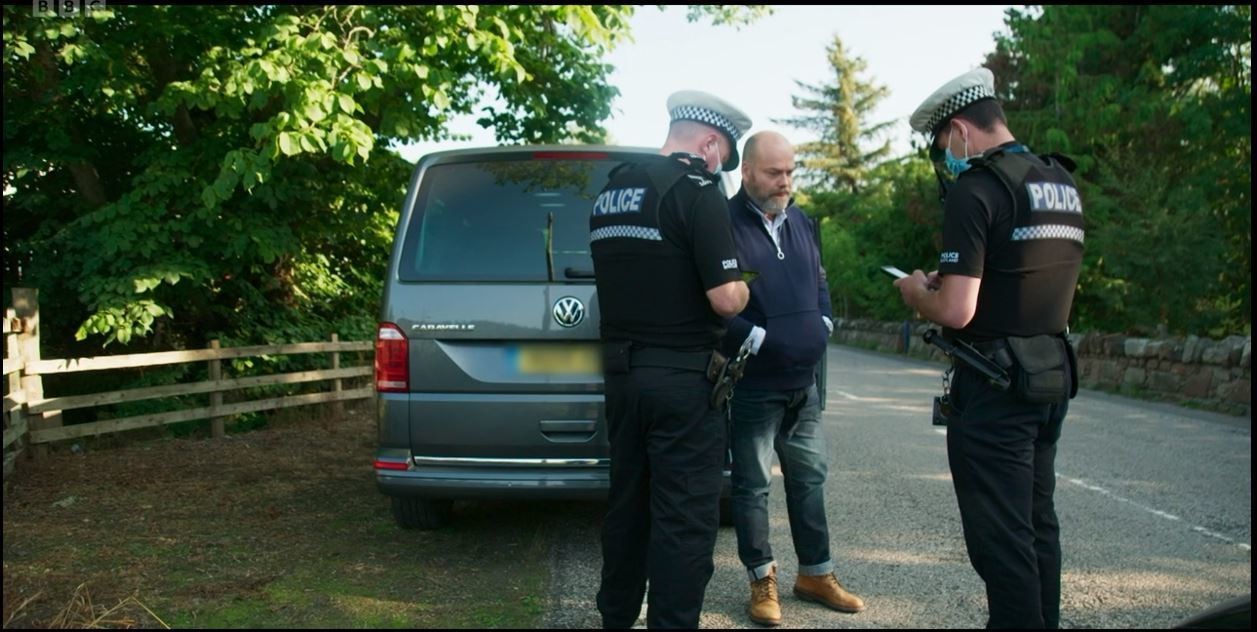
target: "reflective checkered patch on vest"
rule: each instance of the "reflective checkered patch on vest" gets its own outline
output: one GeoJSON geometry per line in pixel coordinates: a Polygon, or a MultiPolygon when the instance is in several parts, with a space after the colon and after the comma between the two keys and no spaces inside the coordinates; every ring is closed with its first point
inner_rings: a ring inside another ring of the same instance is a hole
{"type": "Polygon", "coordinates": [[[1049,224],[1014,228],[1011,241],[1023,241],[1049,239],[1065,239],[1084,243],[1084,230],[1073,226],[1049,224]]]}
{"type": "Polygon", "coordinates": [[[659,229],[632,225],[615,225],[595,229],[590,232],[590,242],[614,238],[628,238],[655,241],[663,241],[659,229]]]}

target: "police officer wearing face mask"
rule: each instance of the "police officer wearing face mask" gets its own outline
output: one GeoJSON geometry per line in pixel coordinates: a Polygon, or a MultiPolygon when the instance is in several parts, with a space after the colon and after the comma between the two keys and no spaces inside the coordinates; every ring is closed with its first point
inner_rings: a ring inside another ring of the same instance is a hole
{"type": "Polygon", "coordinates": [[[652,628],[697,628],[706,586],[712,574],[726,436],[725,411],[713,401],[709,368],[723,357],[713,354],[723,338],[725,320],[741,312],[750,297],[738,264],[725,198],[718,187],[717,173],[738,166],[737,139],[751,127],[751,119],[727,102],[704,92],[680,91],[666,102],[672,122],[661,155],[618,166],[595,202],[590,221],[590,237],[599,303],[611,469],[609,508],[602,532],[603,568],[597,602],[605,628],[629,628],[638,618],[648,581],[648,625],[652,628]]]}
{"type": "Polygon", "coordinates": [[[986,584],[990,628],[1059,627],[1061,557],[1058,524],[1054,508],[1054,457],[1069,399],[1076,393],[1076,362],[1065,334],[1083,253],[1083,208],[1071,172],[1074,164],[1062,155],[1036,155],[1012,136],[995,95],[993,73],[980,67],[945,84],[925,100],[909,119],[913,129],[929,136],[944,201],[943,246],[938,270],[927,275],[920,270],[895,282],[906,304],[944,328],[943,338],[968,343],[1010,377],[1007,390],[959,360],[949,373],[951,413],[947,421],[948,456],[970,562],[986,584]]]}

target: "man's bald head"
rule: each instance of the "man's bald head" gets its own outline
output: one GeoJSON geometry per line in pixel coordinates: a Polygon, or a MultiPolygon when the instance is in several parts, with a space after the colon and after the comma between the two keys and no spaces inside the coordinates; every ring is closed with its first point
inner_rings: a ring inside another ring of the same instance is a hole
{"type": "Polygon", "coordinates": [[[782,134],[772,131],[761,131],[748,138],[744,150],[744,162],[751,162],[761,155],[778,154],[782,152],[788,152],[793,160],[794,149],[790,142],[782,134]]]}

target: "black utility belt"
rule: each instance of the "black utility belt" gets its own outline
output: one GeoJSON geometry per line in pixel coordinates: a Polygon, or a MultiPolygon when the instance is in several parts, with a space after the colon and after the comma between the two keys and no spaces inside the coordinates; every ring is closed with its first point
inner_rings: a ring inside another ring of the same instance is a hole
{"type": "Polygon", "coordinates": [[[629,342],[609,342],[603,344],[603,367],[610,373],[627,373],[630,368],[645,367],[670,368],[705,373],[712,382],[727,359],[716,350],[699,351],[689,351],[642,345],[629,342]]]}
{"type": "Polygon", "coordinates": [[[974,344],[974,348],[1009,372],[1011,384],[1010,389],[1025,401],[1033,403],[1059,403],[1067,399],[1071,399],[1077,394],[1077,361],[1074,351],[1067,338],[1061,335],[1044,334],[1027,337],[1010,337],[974,344]]]}
{"type": "Polygon", "coordinates": [[[715,351],[681,351],[658,347],[639,347],[631,350],[630,367],[657,367],[706,372],[715,355],[720,355],[715,351]]]}
{"type": "Polygon", "coordinates": [[[1059,403],[1074,397],[1077,392],[1077,359],[1072,346],[1062,334],[1047,334],[1025,337],[1010,337],[982,342],[968,343],[962,340],[945,340],[927,331],[926,340],[940,347],[951,356],[956,365],[969,367],[977,371],[999,388],[1013,392],[1025,401],[1032,403],[1059,403]]]}
{"type": "Polygon", "coordinates": [[[688,351],[657,347],[642,346],[629,342],[605,342],[603,346],[603,370],[609,374],[628,374],[632,368],[643,367],[669,368],[702,373],[713,386],[709,399],[711,406],[722,411],[731,397],[734,384],[740,379],[747,359],[747,354],[743,353],[731,361],[717,350],[701,351],[688,351]]]}

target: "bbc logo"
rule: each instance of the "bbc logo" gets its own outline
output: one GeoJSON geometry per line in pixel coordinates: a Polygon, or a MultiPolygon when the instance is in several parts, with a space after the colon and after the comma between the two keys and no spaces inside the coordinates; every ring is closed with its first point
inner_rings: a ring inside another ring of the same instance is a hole
{"type": "Polygon", "coordinates": [[[105,9],[106,5],[105,0],[32,0],[33,13],[35,17],[51,17],[56,16],[64,18],[73,18],[81,15],[90,16],[93,12],[105,9]]]}

